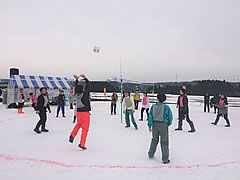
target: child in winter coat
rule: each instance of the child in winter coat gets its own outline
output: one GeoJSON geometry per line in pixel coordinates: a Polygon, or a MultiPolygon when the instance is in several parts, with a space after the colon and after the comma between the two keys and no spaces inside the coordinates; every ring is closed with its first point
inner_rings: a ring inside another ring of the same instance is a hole
{"type": "Polygon", "coordinates": [[[196,131],[194,125],[193,121],[190,120],[189,115],[188,99],[186,94],[186,90],[185,89],[181,89],[180,92],[180,96],[178,98],[177,104],[179,116],[178,127],[178,128],[174,130],[178,131],[182,131],[182,127],[183,121],[186,117],[187,122],[188,122],[191,129],[192,130],[188,131],[188,132],[192,133],[196,131]]]}
{"type": "Polygon", "coordinates": [[[23,91],[23,89],[21,88],[18,94],[18,114],[25,113],[22,111],[24,106],[25,98],[23,91]]]}
{"type": "Polygon", "coordinates": [[[74,97],[72,88],[70,91],[69,98],[70,109],[73,109],[74,97]]]}
{"type": "Polygon", "coordinates": [[[218,123],[221,116],[223,116],[227,124],[226,123],[225,127],[230,127],[230,122],[228,118],[228,109],[227,105],[228,105],[227,97],[223,94],[222,94],[218,103],[217,106],[219,109],[215,122],[213,122],[210,124],[217,125],[217,123],[218,123]]]}
{"type": "Polygon", "coordinates": [[[209,102],[210,98],[209,94],[205,94],[204,99],[204,111],[205,113],[208,109],[208,112],[210,112],[210,103],[209,102]]]}
{"type": "Polygon", "coordinates": [[[37,101],[35,95],[33,93],[29,93],[29,94],[31,97],[32,106],[35,111],[36,109],[36,105],[37,101]]]}
{"type": "Polygon", "coordinates": [[[116,92],[114,92],[111,97],[111,101],[112,99],[111,104],[111,115],[113,115],[113,111],[115,116],[116,114],[116,106],[118,98],[118,94],[117,96],[116,92]]]}
{"type": "Polygon", "coordinates": [[[47,89],[43,87],[41,88],[40,89],[40,93],[42,93],[38,96],[37,100],[36,113],[39,115],[40,119],[37,124],[34,130],[36,133],[40,134],[42,132],[47,132],[50,131],[46,129],[47,113],[46,113],[48,108],[48,112],[51,113],[51,110],[49,105],[48,98],[46,92],[47,94],[47,89]],[[39,129],[41,126],[41,132],[39,129]]]}
{"type": "Polygon", "coordinates": [[[217,103],[218,105],[219,99],[220,99],[219,94],[215,94],[215,96],[210,99],[210,107],[212,108],[213,106],[214,110],[214,114],[216,114],[218,110],[217,103]]]}
{"type": "Polygon", "coordinates": [[[147,93],[146,92],[144,93],[143,94],[142,106],[141,113],[141,117],[140,121],[143,121],[143,114],[146,109],[147,119],[148,121],[149,113],[150,103],[150,99],[151,98],[147,97],[147,93]]]}
{"type": "Polygon", "coordinates": [[[166,95],[162,94],[158,94],[157,96],[157,100],[158,102],[152,106],[150,111],[148,123],[149,128],[149,132],[152,132],[152,139],[150,147],[148,154],[149,158],[153,158],[154,155],[156,151],[157,146],[159,142],[159,138],[160,136],[160,140],[162,155],[162,160],[164,164],[166,164],[170,162],[169,157],[169,135],[168,128],[172,123],[173,118],[171,108],[167,105],[162,103],[166,100],[166,95]]]}
{"type": "Polygon", "coordinates": [[[138,106],[140,101],[140,95],[139,90],[135,90],[137,91],[134,93],[134,102],[135,110],[138,110],[138,106]]]}
{"type": "Polygon", "coordinates": [[[125,92],[125,98],[123,100],[123,113],[125,113],[126,128],[130,127],[130,123],[129,116],[131,116],[131,119],[133,124],[136,130],[137,128],[138,130],[138,127],[135,121],[133,113],[135,112],[134,108],[134,104],[129,92],[125,92]]]}
{"type": "Polygon", "coordinates": [[[89,81],[84,74],[82,74],[79,76],[74,75],[75,80],[76,78],[75,85],[75,95],[77,111],[77,123],[74,127],[69,138],[69,142],[72,143],[73,143],[74,139],[78,133],[79,129],[82,128],[81,140],[79,145],[77,146],[83,150],[85,150],[87,149],[85,145],[87,136],[88,134],[90,122],[90,113],[91,109],[90,100],[90,83],[89,81]],[[78,82],[79,77],[82,77],[85,82],[85,88],[83,85],[79,85],[78,82]]]}
{"type": "Polygon", "coordinates": [[[58,105],[57,109],[57,113],[56,117],[58,117],[60,110],[61,108],[62,112],[62,116],[65,117],[65,107],[64,109],[66,102],[66,98],[64,94],[64,92],[65,91],[61,90],[59,96],[58,95],[58,100],[57,105],[58,105]]]}

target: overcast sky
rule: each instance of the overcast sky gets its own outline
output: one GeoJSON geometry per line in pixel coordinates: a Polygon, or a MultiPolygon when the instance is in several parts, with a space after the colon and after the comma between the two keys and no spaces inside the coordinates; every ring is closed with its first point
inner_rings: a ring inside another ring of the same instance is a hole
{"type": "Polygon", "coordinates": [[[178,72],[178,80],[189,80],[215,78],[240,74],[240,0],[117,0],[13,0],[0,0],[0,78],[9,77],[9,67],[19,67],[21,74],[34,75],[64,76],[71,78],[73,74],[86,73],[91,80],[105,80],[110,77],[119,76],[121,58],[124,78],[129,79],[148,82],[165,81],[175,81],[178,72]],[[100,53],[93,53],[94,46],[100,46],[100,53]]]}

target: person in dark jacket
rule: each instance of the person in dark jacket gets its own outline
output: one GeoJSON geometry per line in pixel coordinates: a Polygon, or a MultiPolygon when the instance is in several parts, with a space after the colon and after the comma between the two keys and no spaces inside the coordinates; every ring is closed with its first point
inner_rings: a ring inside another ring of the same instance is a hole
{"type": "Polygon", "coordinates": [[[84,74],[82,74],[79,76],[74,75],[75,80],[76,78],[75,85],[75,95],[77,110],[77,123],[71,133],[69,140],[70,143],[73,143],[74,139],[76,136],[80,128],[82,128],[81,140],[79,145],[77,146],[83,150],[85,150],[87,149],[85,145],[90,123],[90,113],[91,109],[90,102],[90,83],[89,81],[84,74]],[[85,88],[83,85],[79,85],[78,82],[79,77],[82,77],[85,82],[85,88]]]}
{"type": "Polygon", "coordinates": [[[205,94],[204,99],[204,112],[206,112],[207,108],[209,113],[210,111],[210,103],[209,102],[210,98],[209,94],[205,94]]]}
{"type": "Polygon", "coordinates": [[[114,92],[111,97],[111,115],[113,115],[113,111],[115,116],[116,114],[116,108],[118,97],[117,93],[115,92],[114,92]]]}
{"type": "Polygon", "coordinates": [[[46,129],[46,125],[47,115],[46,113],[48,108],[48,112],[51,113],[51,110],[49,105],[47,96],[46,95],[46,90],[47,92],[46,88],[42,88],[44,87],[40,88],[40,93],[42,94],[38,96],[37,100],[36,113],[39,115],[40,119],[37,124],[34,130],[37,133],[46,132],[50,131],[46,129]],[[41,132],[39,129],[41,126],[41,132]]]}
{"type": "Polygon", "coordinates": [[[72,88],[70,91],[69,98],[70,109],[73,109],[74,100],[74,96],[72,88]]]}
{"type": "Polygon", "coordinates": [[[25,100],[25,96],[22,88],[21,88],[18,94],[18,114],[25,113],[21,110],[23,110],[25,100]]]}
{"type": "Polygon", "coordinates": [[[65,110],[66,98],[63,90],[61,90],[59,96],[58,95],[57,105],[58,105],[57,109],[57,113],[56,117],[57,117],[59,116],[60,108],[62,112],[62,116],[65,117],[65,110]]]}
{"type": "Polygon", "coordinates": [[[230,127],[230,122],[228,118],[228,106],[227,108],[228,103],[227,98],[223,93],[220,98],[217,106],[219,109],[215,122],[213,122],[210,124],[217,125],[221,116],[223,116],[227,124],[226,123],[225,127],[230,127]]]}
{"type": "Polygon", "coordinates": [[[179,131],[183,130],[182,129],[183,120],[186,118],[186,119],[189,124],[191,129],[188,132],[192,133],[196,131],[194,125],[193,121],[190,120],[189,115],[188,99],[186,94],[186,90],[182,88],[180,91],[180,96],[178,98],[177,104],[179,117],[178,126],[178,128],[174,130],[179,131]]]}
{"type": "Polygon", "coordinates": [[[218,104],[220,97],[220,95],[219,94],[215,94],[215,96],[210,99],[210,107],[212,108],[213,106],[214,110],[214,114],[216,114],[218,110],[217,104],[218,104]]]}

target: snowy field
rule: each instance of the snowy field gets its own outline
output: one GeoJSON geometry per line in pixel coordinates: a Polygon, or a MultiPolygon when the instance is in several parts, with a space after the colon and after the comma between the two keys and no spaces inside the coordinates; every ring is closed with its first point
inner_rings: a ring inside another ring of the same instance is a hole
{"type": "MultiPolygon", "coordinates": [[[[203,113],[203,106],[200,101],[200,97],[190,97],[190,118],[194,121],[197,132],[193,134],[186,132],[190,129],[184,121],[184,131],[175,133],[174,129],[177,125],[177,110],[174,104],[170,104],[174,115],[174,120],[173,124],[170,128],[170,157],[171,163],[167,165],[163,165],[161,161],[160,146],[158,149],[154,159],[149,159],[147,154],[151,138],[151,134],[148,132],[147,121],[139,122],[140,110],[136,111],[135,118],[140,130],[132,128],[125,129],[125,124],[120,124],[120,104],[118,104],[118,114],[115,116],[110,115],[110,102],[92,102],[92,111],[90,129],[86,145],[89,149],[86,151],[82,151],[77,147],[80,140],[80,134],[76,137],[73,145],[67,141],[74,124],[72,123],[73,111],[67,107],[67,118],[56,118],[56,106],[51,106],[53,113],[48,115],[47,128],[51,131],[48,133],[37,134],[32,131],[39,118],[30,107],[24,108],[24,114],[17,115],[17,110],[12,110],[6,109],[4,105],[0,104],[0,180],[14,180],[18,179],[27,180],[52,180],[81,179],[85,180],[92,179],[96,180],[100,179],[104,180],[109,179],[113,180],[117,179],[156,180],[166,179],[171,180],[175,179],[196,180],[216,179],[227,180],[240,180],[240,145],[239,141],[240,135],[240,108],[233,107],[229,108],[229,117],[232,125],[229,129],[224,127],[225,123],[224,119],[220,119],[218,126],[214,126],[210,124],[217,116],[212,113],[203,113]]],[[[169,96],[167,102],[176,102],[176,96],[169,96]]],[[[235,98],[233,101],[239,103],[240,99],[235,98]]]]}

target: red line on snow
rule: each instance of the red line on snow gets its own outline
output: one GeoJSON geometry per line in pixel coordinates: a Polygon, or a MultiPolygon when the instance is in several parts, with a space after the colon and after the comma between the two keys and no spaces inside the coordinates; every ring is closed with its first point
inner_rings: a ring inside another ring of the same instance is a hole
{"type": "Polygon", "coordinates": [[[185,169],[194,168],[207,167],[214,168],[226,165],[236,164],[240,163],[240,160],[228,162],[224,162],[217,164],[212,165],[206,164],[198,164],[186,166],[169,165],[151,166],[136,166],[118,165],[73,165],[60,162],[56,161],[48,160],[44,160],[31,158],[25,157],[19,157],[11,155],[0,153],[0,158],[1,158],[8,161],[17,161],[15,160],[24,161],[28,161],[32,162],[41,163],[58,166],[66,168],[90,168],[109,169],[155,169],[166,168],[185,169]]]}

